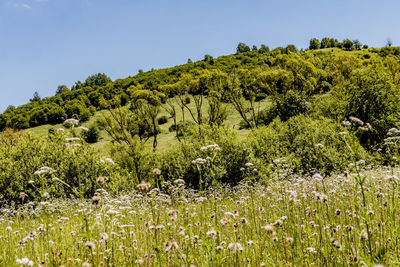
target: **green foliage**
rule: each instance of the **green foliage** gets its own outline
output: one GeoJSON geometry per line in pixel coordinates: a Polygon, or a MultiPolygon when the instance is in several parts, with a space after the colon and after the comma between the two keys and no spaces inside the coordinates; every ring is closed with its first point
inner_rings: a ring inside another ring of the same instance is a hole
{"type": "Polygon", "coordinates": [[[320,41],[316,38],[314,38],[310,40],[309,45],[309,49],[312,50],[319,49],[320,47],[320,41]]]}
{"type": "Polygon", "coordinates": [[[100,134],[97,126],[96,125],[92,125],[86,130],[88,131],[84,130],[82,132],[82,137],[84,141],[90,144],[93,144],[98,142],[100,137],[100,134]]]}
{"type": "Polygon", "coordinates": [[[323,118],[319,119],[313,119],[303,116],[298,116],[290,119],[284,123],[277,119],[267,127],[256,130],[250,134],[249,139],[250,146],[252,147],[255,157],[262,160],[265,166],[277,159],[286,158],[286,161],[295,172],[314,172],[327,173],[338,172],[345,169],[347,165],[367,156],[365,152],[359,143],[356,137],[349,133],[345,134],[340,133],[347,131],[344,127],[332,120],[323,118]]]}
{"type": "Polygon", "coordinates": [[[2,198],[11,201],[19,202],[33,200],[40,200],[45,199],[43,193],[48,193],[52,198],[69,197],[75,198],[81,197],[90,198],[100,186],[96,181],[99,176],[105,176],[109,177],[109,183],[101,185],[112,193],[123,189],[119,184],[119,174],[116,173],[117,167],[108,163],[101,163],[97,151],[87,145],[81,144],[78,146],[66,145],[65,136],[61,133],[57,133],[53,134],[47,139],[33,137],[29,135],[23,135],[9,131],[0,134],[0,194],[2,198]],[[43,167],[50,167],[56,171],[53,173],[45,172],[41,174],[33,174],[43,167]],[[19,197],[21,192],[28,195],[24,198],[19,197]]]}
{"type": "Polygon", "coordinates": [[[382,68],[370,67],[356,71],[352,78],[352,82],[345,91],[345,104],[344,111],[345,119],[351,116],[357,117],[366,123],[370,123],[373,127],[373,131],[361,132],[358,134],[362,144],[370,148],[382,141],[390,128],[395,127],[396,123],[400,121],[400,111],[398,107],[400,106],[400,92],[398,86],[394,85],[392,81],[392,77],[382,68]]]}
{"type": "Polygon", "coordinates": [[[237,47],[236,52],[237,50],[237,54],[243,53],[250,52],[250,47],[245,44],[241,42],[240,42],[237,47]]]}
{"type": "MultiPolygon", "coordinates": [[[[186,141],[163,153],[161,160],[161,168],[163,175],[166,180],[174,180],[178,178],[182,178],[189,184],[194,187],[198,188],[199,184],[199,170],[193,160],[200,158],[205,159],[208,157],[213,157],[216,152],[212,167],[206,168],[202,168],[202,175],[211,179],[211,175],[215,181],[213,182],[235,184],[244,178],[244,174],[240,169],[246,163],[251,161],[251,155],[250,151],[246,146],[244,142],[241,142],[234,131],[229,131],[222,128],[212,127],[203,128],[202,135],[194,134],[187,138],[186,141]],[[216,151],[204,149],[200,148],[217,143],[221,150],[216,151]]],[[[208,185],[211,185],[212,181],[209,181],[208,185]]]]}
{"type": "Polygon", "coordinates": [[[83,85],[83,87],[88,86],[88,87],[103,86],[112,81],[108,76],[103,73],[97,73],[99,74],[92,75],[88,77],[85,81],[83,85]]]}
{"type": "Polygon", "coordinates": [[[348,39],[344,39],[346,40],[343,40],[343,48],[347,50],[348,51],[349,51],[353,50],[354,46],[354,42],[348,39]]]}

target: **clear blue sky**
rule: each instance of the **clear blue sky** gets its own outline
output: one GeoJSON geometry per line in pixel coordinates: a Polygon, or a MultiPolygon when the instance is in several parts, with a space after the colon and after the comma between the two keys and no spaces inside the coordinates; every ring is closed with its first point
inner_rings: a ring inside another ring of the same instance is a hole
{"type": "Polygon", "coordinates": [[[136,74],[139,68],[145,70],[178,65],[186,62],[188,58],[199,61],[206,53],[216,57],[221,55],[234,53],[238,42],[244,42],[249,45],[266,44],[272,48],[294,43],[298,48],[307,48],[310,37],[335,37],[341,40],[345,38],[356,39],[371,46],[384,46],[388,37],[392,39],[394,45],[400,45],[400,1],[346,0],[317,1],[311,0],[282,0],[278,1],[244,0],[91,0],[0,0],[0,112],[10,105],[17,106],[26,103],[36,90],[42,97],[54,95],[57,85],[66,84],[69,88],[78,80],[83,80],[88,76],[99,72],[108,74],[112,79],[121,78],[136,74]]]}

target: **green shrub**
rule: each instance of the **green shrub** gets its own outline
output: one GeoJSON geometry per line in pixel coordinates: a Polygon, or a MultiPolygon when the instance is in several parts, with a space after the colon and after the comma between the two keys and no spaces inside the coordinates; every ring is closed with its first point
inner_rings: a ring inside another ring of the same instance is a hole
{"type": "Polygon", "coordinates": [[[195,131],[193,130],[196,125],[194,122],[190,121],[181,121],[176,124],[176,125],[174,124],[169,127],[169,132],[174,132],[177,128],[178,136],[180,137],[186,135],[190,135],[194,133],[195,131]]]}
{"type": "Polygon", "coordinates": [[[168,117],[164,115],[164,116],[159,117],[158,120],[158,124],[160,125],[164,124],[168,122],[168,117]]]}
{"type": "Polygon", "coordinates": [[[98,142],[100,137],[100,133],[98,129],[95,125],[91,125],[87,130],[85,128],[82,132],[82,137],[86,142],[91,144],[96,143],[98,142]]]}
{"type": "MultiPolygon", "coordinates": [[[[184,179],[188,184],[196,188],[199,186],[199,171],[196,164],[191,162],[199,158],[205,159],[208,156],[213,159],[214,151],[210,150],[201,150],[201,148],[208,145],[217,144],[221,150],[216,151],[216,155],[212,162],[212,167],[206,169],[202,166],[202,176],[206,179],[214,179],[219,183],[223,183],[236,184],[244,178],[244,174],[240,169],[246,163],[251,161],[250,149],[245,146],[247,145],[238,138],[236,132],[226,130],[222,128],[202,128],[202,136],[192,135],[183,142],[171,149],[165,152],[161,156],[161,168],[164,178],[168,180],[174,180],[180,178],[184,179]]],[[[212,181],[208,180],[210,186],[212,181]]]]}
{"type": "Polygon", "coordinates": [[[255,101],[258,102],[267,98],[267,94],[263,93],[260,93],[255,96],[255,101]]]}
{"type": "Polygon", "coordinates": [[[88,198],[92,197],[96,189],[103,188],[112,193],[116,193],[125,187],[121,186],[120,171],[117,166],[107,162],[102,163],[98,151],[87,145],[82,144],[78,141],[71,141],[68,145],[63,133],[57,133],[49,135],[49,137],[40,139],[32,136],[7,131],[0,135],[0,196],[7,201],[11,201],[20,202],[34,200],[42,200],[45,198],[42,194],[47,193],[51,198],[68,197],[76,198],[81,197],[88,198]],[[44,167],[48,167],[54,170],[54,173],[44,172],[41,174],[34,174],[44,167]],[[98,178],[103,176],[110,178],[107,183],[101,184],[96,182],[98,178]],[[21,198],[25,193],[26,197],[21,198]]]}
{"type": "Polygon", "coordinates": [[[191,103],[191,99],[188,95],[186,98],[185,96],[185,102],[186,104],[190,104],[191,103]]]}
{"type": "Polygon", "coordinates": [[[285,157],[287,161],[295,172],[302,172],[309,173],[315,171],[328,174],[337,171],[343,170],[351,163],[366,157],[366,154],[355,136],[350,133],[344,134],[346,129],[338,123],[326,118],[316,119],[312,119],[301,115],[293,118],[284,123],[277,119],[267,127],[264,127],[256,130],[249,135],[248,140],[253,150],[254,156],[262,161],[266,165],[279,158],[285,157]]]}

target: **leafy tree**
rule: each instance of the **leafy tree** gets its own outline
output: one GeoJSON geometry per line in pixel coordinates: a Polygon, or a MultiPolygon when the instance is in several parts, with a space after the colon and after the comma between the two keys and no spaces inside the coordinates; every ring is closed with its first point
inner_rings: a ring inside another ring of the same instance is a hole
{"type": "Polygon", "coordinates": [[[23,115],[24,114],[15,114],[11,119],[10,125],[12,128],[19,129],[25,129],[30,127],[29,123],[29,119],[28,117],[23,115]]]}
{"type": "Polygon", "coordinates": [[[354,42],[348,39],[344,39],[346,40],[343,40],[343,48],[348,51],[349,51],[353,50],[354,46],[354,42]]]}
{"type": "Polygon", "coordinates": [[[311,38],[309,45],[309,49],[312,50],[319,49],[320,47],[320,42],[317,38],[313,38],[312,40],[311,38]]]}
{"type": "Polygon", "coordinates": [[[270,50],[271,49],[267,46],[263,44],[262,44],[259,50],[259,53],[263,53],[261,54],[268,53],[270,50]]]}
{"type": "Polygon", "coordinates": [[[354,47],[356,50],[360,50],[362,45],[359,40],[355,39],[357,40],[353,40],[354,46],[354,47]]]}
{"type": "Polygon", "coordinates": [[[64,109],[64,108],[61,107],[57,105],[52,105],[48,111],[47,110],[47,115],[48,123],[52,124],[56,124],[61,123],[67,119],[67,115],[64,109]]]}
{"type": "Polygon", "coordinates": [[[32,98],[29,100],[32,102],[36,102],[41,100],[41,98],[38,92],[36,91],[35,91],[32,98]]]}
{"type": "Polygon", "coordinates": [[[86,79],[83,85],[83,87],[87,86],[92,87],[99,86],[103,86],[112,81],[108,76],[103,73],[99,73],[90,76],[86,79]]]}
{"type": "Polygon", "coordinates": [[[211,55],[207,54],[204,56],[204,61],[207,62],[209,62],[211,65],[214,61],[214,59],[211,55]]]}
{"type": "Polygon", "coordinates": [[[249,52],[250,52],[250,47],[248,46],[244,43],[240,42],[237,47],[236,50],[238,55],[239,54],[249,52]]]}
{"type": "Polygon", "coordinates": [[[298,51],[295,45],[291,44],[289,44],[285,49],[285,53],[287,54],[291,52],[292,53],[297,53],[298,51]]]}
{"type": "Polygon", "coordinates": [[[39,125],[46,124],[48,120],[47,117],[47,113],[48,109],[45,107],[37,107],[31,115],[29,121],[30,127],[34,127],[39,125]]]}
{"type": "Polygon", "coordinates": [[[372,124],[372,131],[359,131],[360,143],[370,149],[384,139],[388,130],[396,125],[397,122],[400,121],[400,111],[398,108],[400,105],[400,93],[398,89],[393,83],[390,74],[386,72],[383,68],[378,68],[375,66],[368,66],[370,67],[360,69],[355,72],[352,77],[351,82],[347,87],[345,94],[346,105],[343,119],[347,119],[351,116],[357,117],[366,123],[372,124]]]}
{"type": "Polygon", "coordinates": [[[69,89],[66,85],[60,85],[57,87],[56,94],[57,95],[62,94],[70,90],[69,89]]]}
{"type": "Polygon", "coordinates": [[[258,51],[258,49],[256,45],[253,45],[252,47],[252,51],[258,51]]]}
{"type": "Polygon", "coordinates": [[[139,128],[139,135],[141,138],[148,139],[149,137],[153,137],[153,151],[155,151],[158,143],[157,138],[159,131],[158,126],[158,122],[157,118],[159,114],[162,102],[165,97],[163,93],[156,91],[147,90],[139,87],[132,87],[127,91],[130,93],[132,100],[130,109],[141,124],[139,128]]]}
{"type": "Polygon", "coordinates": [[[331,39],[327,37],[323,37],[325,38],[322,38],[320,45],[321,50],[322,49],[324,48],[328,48],[332,47],[331,44],[331,39]]]}

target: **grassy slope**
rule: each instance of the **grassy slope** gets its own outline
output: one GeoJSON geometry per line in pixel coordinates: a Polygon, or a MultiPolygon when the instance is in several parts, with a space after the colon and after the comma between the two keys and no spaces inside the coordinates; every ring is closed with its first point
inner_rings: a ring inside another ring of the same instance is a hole
{"type": "MultiPolygon", "coordinates": [[[[159,126],[162,132],[158,137],[158,150],[162,150],[174,145],[178,142],[175,136],[175,132],[169,132],[169,128],[173,125],[173,119],[169,118],[168,122],[159,126]]],[[[239,136],[246,136],[249,130],[239,130],[239,124],[242,119],[231,104],[226,104],[227,112],[227,118],[223,126],[229,129],[237,129],[239,136]]],[[[56,129],[64,127],[60,124],[55,125],[43,125],[25,130],[25,132],[38,136],[46,136],[51,128],[56,129]]],[[[111,140],[105,131],[101,131],[100,134],[101,140],[92,146],[104,151],[111,140]]],[[[109,112],[104,110],[96,112],[94,116],[91,117],[89,121],[83,123],[82,126],[89,127],[109,112]]],[[[259,102],[260,109],[264,109],[270,105],[270,101],[267,99],[259,102]]],[[[175,104],[177,112],[177,120],[178,122],[182,120],[182,110],[175,104]]],[[[202,110],[205,116],[207,116],[208,102],[206,98],[205,98],[202,110]]],[[[166,104],[161,108],[161,111],[159,117],[164,116],[170,117],[164,108],[166,104]]],[[[185,120],[193,121],[188,111],[185,109],[185,120]]],[[[194,102],[192,100],[189,106],[194,112],[194,102]]],[[[149,147],[152,145],[152,138],[147,143],[149,147]]]]}

